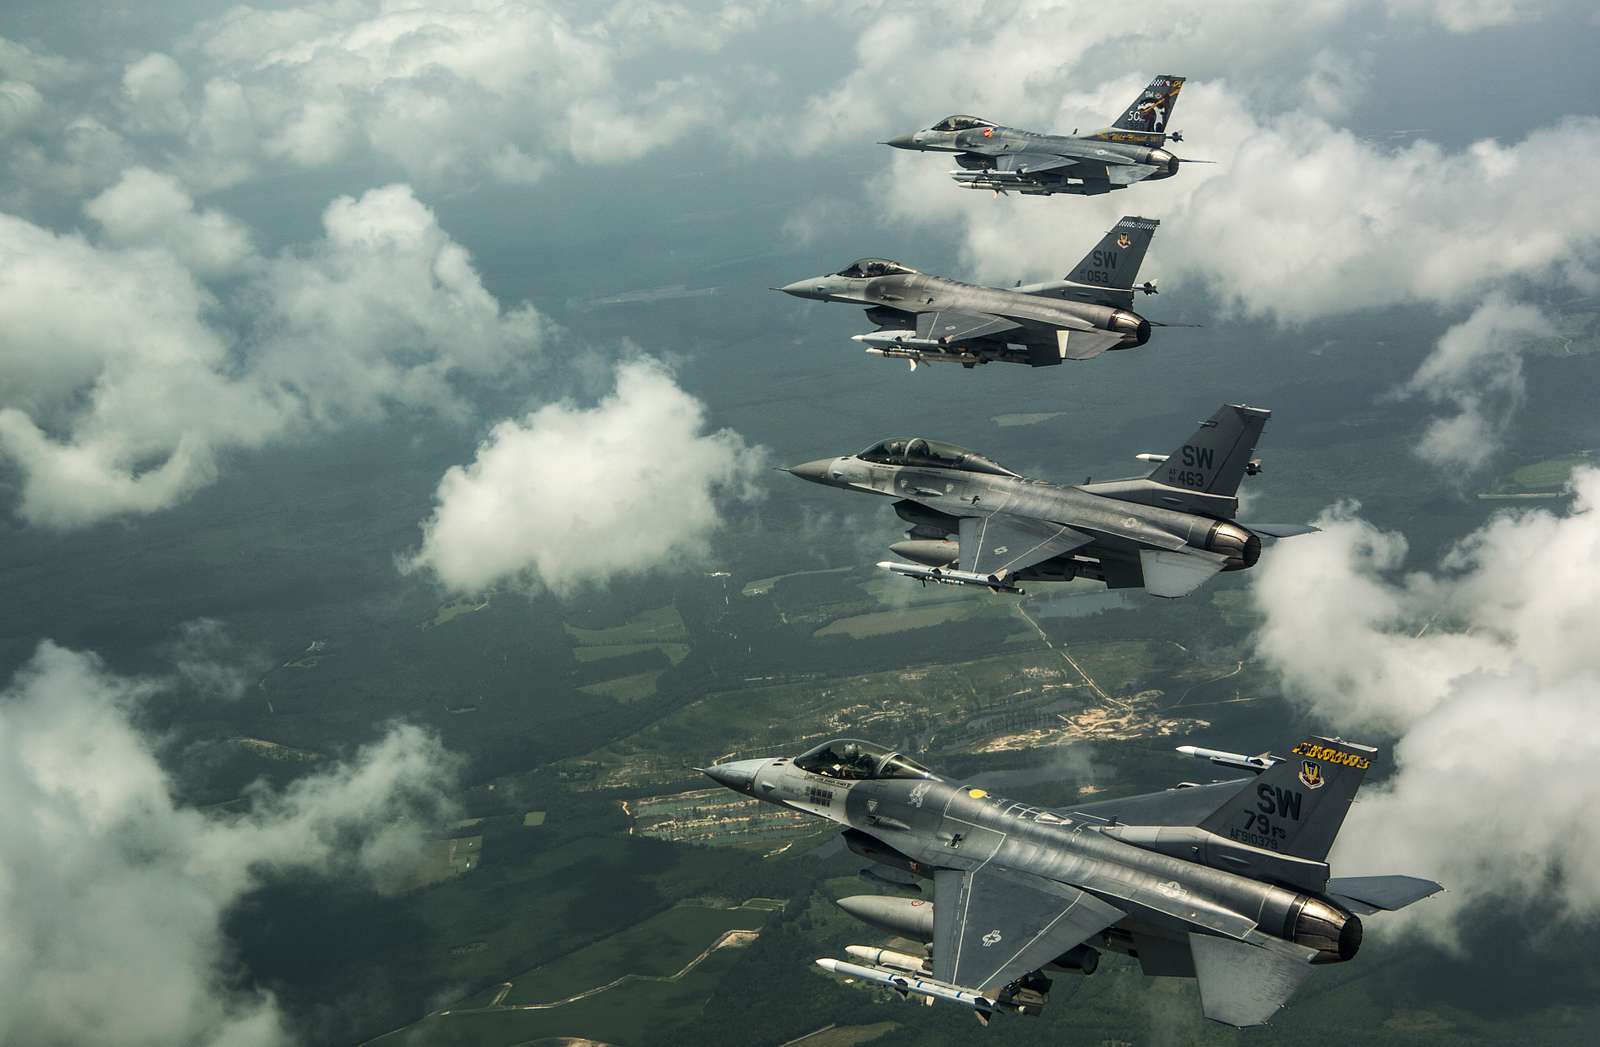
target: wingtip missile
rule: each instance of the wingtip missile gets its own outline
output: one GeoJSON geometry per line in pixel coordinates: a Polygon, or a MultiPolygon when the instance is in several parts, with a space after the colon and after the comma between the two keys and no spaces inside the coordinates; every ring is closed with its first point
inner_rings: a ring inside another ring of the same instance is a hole
{"type": "Polygon", "coordinates": [[[959,1004],[968,1007],[986,1017],[1005,1005],[972,990],[936,981],[921,975],[897,970],[887,967],[877,967],[824,957],[814,961],[818,966],[833,974],[849,977],[890,988],[904,997],[912,995],[959,1004]]]}
{"type": "Polygon", "coordinates": [[[1234,753],[1191,745],[1177,746],[1177,751],[1185,755],[1206,760],[1217,765],[1252,771],[1258,773],[1266,770],[1280,762],[1278,758],[1265,753],[1255,756],[1234,753]]]}
{"type": "Polygon", "coordinates": [[[1011,583],[999,574],[986,575],[974,572],[955,570],[889,561],[879,561],[876,566],[885,570],[925,582],[953,585],[974,585],[984,587],[996,592],[1024,595],[1025,591],[1011,583]]]}

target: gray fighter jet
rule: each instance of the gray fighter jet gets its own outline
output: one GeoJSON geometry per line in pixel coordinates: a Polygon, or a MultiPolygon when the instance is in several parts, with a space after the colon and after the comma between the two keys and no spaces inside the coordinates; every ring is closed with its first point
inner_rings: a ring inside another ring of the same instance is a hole
{"type": "Polygon", "coordinates": [[[786,471],[811,482],[895,498],[895,512],[912,527],[890,550],[916,563],[881,562],[880,567],[925,582],[984,586],[998,592],[1022,593],[1017,583],[1028,580],[1065,581],[1080,577],[1101,580],[1110,588],[1143,588],[1153,595],[1172,598],[1187,595],[1218,572],[1247,569],[1258,561],[1264,539],[1285,538],[1318,530],[1308,525],[1238,523],[1236,489],[1244,476],[1260,472],[1260,462],[1251,455],[1271,411],[1239,405],[1224,405],[1171,455],[1140,454],[1139,459],[1158,463],[1148,477],[1066,486],[1025,478],[981,455],[950,444],[920,438],[884,440],[859,453],[792,466],[786,471]]]}
{"type": "Polygon", "coordinates": [[[1331,878],[1326,858],[1374,752],[1370,747],[1313,735],[1280,756],[1248,756],[1184,747],[1184,751],[1256,776],[1053,810],[991,796],[982,788],[948,782],[906,756],[869,742],[841,738],[790,758],[739,760],[703,769],[719,785],[837,823],[849,848],[877,864],[864,875],[918,892],[916,896],[874,895],[840,899],[842,909],[881,929],[931,946],[931,957],[868,946],[849,946],[850,960],[820,959],[817,964],[834,973],[970,1008],[985,1022],[996,1012],[1040,1013],[1052,982],[1044,972],[1093,973],[1102,949],[1134,955],[1147,975],[1196,978],[1205,1016],[1239,1027],[1264,1024],[1318,965],[1351,960],[1362,941],[1361,915],[1402,908],[1443,889],[1432,881],[1401,875],[1331,878]],[[931,902],[922,898],[920,883],[931,880],[931,902]]]}
{"type": "Polygon", "coordinates": [[[862,258],[836,273],[793,282],[776,290],[801,298],[865,306],[868,319],[879,326],[877,331],[853,337],[872,355],[909,361],[913,371],[919,362],[953,362],[969,368],[995,360],[1043,366],[1095,357],[1106,351],[1139,347],[1149,340],[1153,326],[1176,326],[1151,321],[1133,311],[1134,293],[1157,294],[1155,282],[1133,283],[1159,221],[1127,215],[1063,279],[1005,289],[984,287],[922,273],[900,263],[878,258],[862,258]]]}
{"type": "Polygon", "coordinates": [[[1111,127],[1080,136],[1044,134],[1007,127],[975,116],[952,115],[925,130],[891,139],[883,144],[905,149],[952,152],[958,167],[950,174],[962,187],[1034,195],[1066,194],[1098,196],[1142,181],[1163,179],[1176,175],[1182,163],[1209,162],[1182,159],[1163,148],[1167,141],[1182,142],[1182,133],[1166,131],[1185,78],[1157,76],[1111,127]]]}

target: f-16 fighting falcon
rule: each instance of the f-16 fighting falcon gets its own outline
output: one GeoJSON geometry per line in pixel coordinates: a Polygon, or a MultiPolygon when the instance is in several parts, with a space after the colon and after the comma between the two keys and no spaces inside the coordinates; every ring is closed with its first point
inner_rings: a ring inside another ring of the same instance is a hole
{"type": "Polygon", "coordinates": [[[1158,75],[1112,126],[1083,136],[1044,134],[1003,126],[975,116],[950,115],[928,129],[888,140],[883,144],[910,150],[954,152],[958,168],[950,173],[959,186],[992,190],[999,194],[1011,190],[1030,195],[1100,195],[1140,182],[1174,176],[1182,163],[1208,162],[1182,159],[1163,148],[1167,141],[1182,142],[1182,134],[1166,130],[1185,78],[1158,75]]]}
{"type": "Polygon", "coordinates": [[[882,562],[877,566],[925,582],[984,586],[997,592],[1022,593],[1017,583],[1030,580],[1065,581],[1080,577],[1103,581],[1109,588],[1142,588],[1153,595],[1171,598],[1186,596],[1218,572],[1247,569],[1259,560],[1263,538],[1286,538],[1318,530],[1310,525],[1238,523],[1236,490],[1244,476],[1258,473],[1262,465],[1251,455],[1271,411],[1240,405],[1224,405],[1170,455],[1140,454],[1139,459],[1158,463],[1149,476],[1066,487],[1023,477],[974,452],[947,443],[919,438],[884,440],[855,455],[811,461],[786,470],[811,482],[895,498],[895,512],[912,527],[890,550],[916,563],[882,562]]]}
{"type": "Polygon", "coordinates": [[[838,823],[851,850],[877,864],[863,875],[918,893],[840,898],[843,910],[892,934],[931,944],[931,958],[873,946],[849,946],[849,960],[818,959],[826,970],[913,995],[970,1007],[985,1024],[994,1012],[1040,1013],[1052,982],[1044,971],[1092,974],[1103,949],[1135,956],[1148,976],[1196,978],[1205,1016],[1238,1027],[1264,1024],[1318,965],[1349,961],[1362,943],[1362,915],[1398,909],[1443,890],[1433,881],[1401,875],[1331,878],[1326,858],[1375,750],[1338,739],[1312,736],[1280,755],[1246,756],[1185,746],[1179,750],[1255,776],[1055,810],[1037,808],[946,781],[906,756],[869,742],[840,738],[793,758],[735,760],[702,770],[728,789],[838,823]],[[932,901],[920,897],[921,882],[930,880],[932,901]]]}
{"type": "Polygon", "coordinates": [[[1147,319],[1132,310],[1134,293],[1157,294],[1153,280],[1136,287],[1134,281],[1159,221],[1133,216],[1123,217],[1064,279],[1006,289],[984,287],[924,274],[895,261],[863,258],[836,273],[798,281],[776,289],[795,297],[865,306],[868,319],[879,326],[875,332],[854,336],[871,355],[908,361],[914,371],[919,362],[952,362],[970,368],[993,360],[1047,366],[1095,357],[1106,351],[1142,346],[1149,340],[1153,325],[1172,326],[1147,319]]]}

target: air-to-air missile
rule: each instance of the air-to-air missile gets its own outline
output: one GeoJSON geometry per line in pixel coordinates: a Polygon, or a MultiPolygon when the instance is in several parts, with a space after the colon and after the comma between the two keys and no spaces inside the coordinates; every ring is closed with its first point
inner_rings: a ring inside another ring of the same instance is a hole
{"type": "Polygon", "coordinates": [[[837,823],[853,853],[931,883],[933,899],[889,895],[842,897],[839,907],[873,927],[927,946],[926,958],[897,946],[850,945],[847,959],[818,958],[823,969],[924,1000],[957,1004],[986,1022],[993,1013],[1037,1014],[1047,1005],[1052,973],[1092,974],[1103,950],[1135,957],[1147,975],[1195,978],[1205,1016],[1238,1027],[1265,1023],[1318,966],[1352,960],[1360,949],[1363,915],[1402,908],[1442,890],[1437,883],[1408,875],[1333,877],[1326,857],[1376,750],[1343,739],[1311,736],[1281,753],[1255,757],[1186,745],[1187,754],[1253,773],[1242,778],[1057,809],[1035,807],[947,781],[903,753],[862,740],[836,739],[797,756],[730,761],[703,770],[711,779],[737,792],[837,823]]]}
{"type": "Polygon", "coordinates": [[[1007,288],[985,287],[927,274],[888,259],[862,258],[837,272],[796,281],[775,289],[799,298],[863,306],[877,330],[852,337],[872,355],[908,361],[914,371],[918,363],[957,363],[969,368],[991,362],[1022,363],[1037,367],[1093,358],[1109,350],[1125,350],[1145,345],[1156,326],[1182,326],[1151,320],[1133,310],[1135,293],[1157,294],[1156,282],[1134,283],[1158,221],[1128,215],[1120,220],[1064,279],[1007,288]]]}
{"type": "Polygon", "coordinates": [[[926,130],[893,138],[883,143],[901,149],[955,153],[956,168],[949,173],[960,187],[989,190],[1001,195],[1013,191],[1027,195],[1098,195],[1122,189],[1139,182],[1159,180],[1176,175],[1183,163],[1208,163],[1180,158],[1165,148],[1168,141],[1182,142],[1182,133],[1166,131],[1185,78],[1165,75],[1156,77],[1112,126],[1083,135],[1044,134],[1008,127],[971,115],[950,115],[926,130]]]}
{"type": "Polygon", "coordinates": [[[893,498],[895,511],[910,526],[905,539],[889,548],[909,562],[882,561],[882,569],[927,583],[977,586],[1003,593],[1021,593],[1022,581],[1100,580],[1111,588],[1142,588],[1155,596],[1178,597],[1188,594],[1219,572],[1250,569],[1261,555],[1263,542],[1316,531],[1310,525],[1237,522],[1237,488],[1244,477],[1261,471],[1252,452],[1271,412],[1241,405],[1224,405],[1171,455],[1140,455],[1157,466],[1146,477],[1066,486],[1025,478],[979,454],[951,444],[920,438],[886,440],[856,454],[792,465],[787,471],[814,483],[893,498]]]}

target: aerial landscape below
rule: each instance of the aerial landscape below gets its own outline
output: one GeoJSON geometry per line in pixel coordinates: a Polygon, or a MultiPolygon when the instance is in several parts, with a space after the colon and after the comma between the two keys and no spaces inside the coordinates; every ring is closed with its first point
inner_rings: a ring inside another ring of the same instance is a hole
{"type": "Polygon", "coordinates": [[[1570,0],[1356,0],[1112,7],[1075,0],[780,5],[757,0],[184,0],[149,7],[17,0],[0,12],[0,774],[0,1043],[612,1047],[1280,1043],[1589,1045],[1600,1016],[1600,834],[1600,412],[1600,210],[1585,174],[1600,167],[1600,18],[1570,0]]]}

